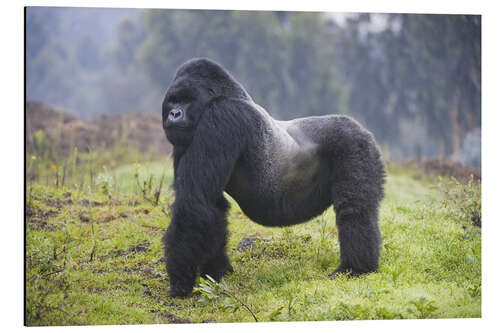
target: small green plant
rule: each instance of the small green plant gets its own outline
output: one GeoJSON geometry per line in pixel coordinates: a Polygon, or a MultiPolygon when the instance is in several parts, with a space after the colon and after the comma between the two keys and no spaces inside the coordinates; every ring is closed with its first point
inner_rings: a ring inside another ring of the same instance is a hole
{"type": "Polygon", "coordinates": [[[165,176],[165,170],[162,174],[156,188],[153,184],[154,182],[154,178],[152,174],[149,175],[149,177],[141,181],[139,171],[141,167],[140,163],[135,163],[135,169],[134,178],[136,182],[136,185],[142,195],[143,199],[150,202],[155,206],[158,206],[161,194],[163,187],[165,176]]]}
{"type": "Polygon", "coordinates": [[[406,267],[400,265],[394,264],[392,264],[388,266],[388,270],[392,279],[392,281],[395,289],[396,288],[398,287],[398,280],[399,282],[401,276],[403,275],[406,270],[406,267]]]}
{"type": "MultiPolygon", "coordinates": [[[[98,188],[103,194],[108,195],[110,194],[113,183],[113,179],[112,178],[109,174],[105,173],[102,173],[98,175],[96,180],[96,184],[98,188]]],[[[104,171],[106,171],[106,167],[103,167],[104,171]]]]}
{"type": "Polygon", "coordinates": [[[433,313],[439,308],[434,305],[435,301],[433,300],[428,300],[424,297],[421,297],[416,300],[410,301],[410,304],[414,306],[416,308],[414,309],[410,307],[408,308],[408,312],[417,314],[417,318],[421,319],[430,318],[433,314],[433,313]]]}
{"type": "Polygon", "coordinates": [[[344,320],[365,319],[370,319],[370,314],[368,309],[363,307],[359,304],[350,305],[343,302],[340,302],[335,309],[335,320],[344,320]]]}
{"type": "Polygon", "coordinates": [[[394,319],[402,319],[404,318],[402,314],[398,312],[392,311],[389,310],[384,307],[382,307],[376,309],[376,315],[378,318],[391,320],[394,319]]]}
{"type": "Polygon", "coordinates": [[[44,130],[36,130],[38,131],[34,132],[33,139],[33,146],[34,154],[43,160],[53,159],[54,155],[52,147],[53,147],[52,143],[50,142],[49,138],[47,138],[43,131],[44,130]]]}
{"type": "Polygon", "coordinates": [[[288,314],[290,318],[295,311],[294,306],[296,302],[297,298],[291,295],[288,296],[288,302],[287,304],[288,314]]]}
{"type": "Polygon", "coordinates": [[[277,321],[277,317],[281,314],[284,307],[285,306],[281,306],[276,309],[268,316],[268,320],[271,321],[277,321]]]}
{"type": "Polygon", "coordinates": [[[467,290],[471,296],[472,297],[479,297],[481,294],[481,283],[477,284],[471,284],[471,285],[467,287],[467,290]]]}
{"type": "Polygon", "coordinates": [[[63,309],[68,307],[67,296],[71,286],[66,269],[66,251],[68,239],[64,240],[63,250],[59,251],[50,240],[44,238],[37,235],[28,234],[30,245],[26,254],[26,286],[31,292],[27,293],[26,302],[26,319],[28,323],[36,322],[40,324],[46,324],[57,318],[71,324],[78,324],[71,315],[63,309]]]}
{"type": "Polygon", "coordinates": [[[331,223],[324,212],[315,222],[317,222],[319,227],[319,242],[316,242],[315,256],[315,260],[320,268],[323,270],[328,270],[330,267],[331,269],[333,257],[329,255],[332,251],[332,241],[334,238],[330,233],[329,227],[331,223]]]}
{"type": "MultiPolygon", "coordinates": [[[[223,279],[221,282],[216,282],[211,276],[207,275],[207,280],[202,277],[199,278],[199,286],[194,289],[195,292],[198,292],[209,299],[214,300],[223,296],[233,299],[250,312],[256,322],[259,321],[255,314],[249,306],[243,302],[232,293],[227,285],[223,279]]],[[[226,303],[225,304],[232,307],[234,305],[225,298],[226,303]]],[[[237,310],[237,308],[234,309],[237,310]]]]}
{"type": "Polygon", "coordinates": [[[451,211],[453,216],[458,220],[466,223],[467,224],[471,223],[476,226],[481,227],[481,181],[477,179],[476,181],[472,175],[467,183],[462,183],[455,179],[456,178],[446,179],[447,180],[441,178],[438,186],[445,195],[445,199],[442,203],[443,206],[451,211]]]}

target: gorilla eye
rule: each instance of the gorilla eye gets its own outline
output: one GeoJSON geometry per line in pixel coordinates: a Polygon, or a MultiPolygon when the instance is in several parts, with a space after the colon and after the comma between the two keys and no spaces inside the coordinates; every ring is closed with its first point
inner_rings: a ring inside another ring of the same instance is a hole
{"type": "Polygon", "coordinates": [[[191,92],[187,90],[180,90],[170,95],[168,99],[170,103],[175,104],[185,104],[193,99],[191,92]]]}

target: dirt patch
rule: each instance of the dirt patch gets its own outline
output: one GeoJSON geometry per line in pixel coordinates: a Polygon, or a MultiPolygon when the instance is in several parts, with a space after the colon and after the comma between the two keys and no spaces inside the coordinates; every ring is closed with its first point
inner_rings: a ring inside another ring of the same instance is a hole
{"type": "Polygon", "coordinates": [[[155,279],[162,278],[163,276],[159,271],[151,267],[147,266],[136,266],[132,267],[126,267],[122,269],[123,272],[132,273],[130,272],[138,273],[142,275],[146,276],[151,279],[155,279]]]}
{"type": "Polygon", "coordinates": [[[151,310],[150,312],[154,313],[158,313],[159,316],[166,319],[171,323],[176,323],[181,324],[192,323],[192,321],[188,318],[182,318],[175,315],[167,311],[161,312],[160,312],[157,310],[151,310]]]}
{"type": "Polygon", "coordinates": [[[148,231],[154,234],[158,233],[166,231],[165,230],[165,228],[153,226],[146,225],[142,225],[142,227],[146,228],[148,231]]]}
{"type": "Polygon", "coordinates": [[[206,319],[201,322],[203,323],[217,323],[217,321],[215,319],[211,318],[207,319],[206,319]]]}
{"type": "Polygon", "coordinates": [[[73,202],[71,198],[69,198],[67,199],[60,200],[56,199],[51,199],[43,200],[43,203],[48,206],[59,208],[59,209],[67,205],[73,204],[73,202]]]}
{"type": "MultiPolygon", "coordinates": [[[[131,245],[127,250],[121,249],[115,249],[111,250],[108,256],[118,257],[119,256],[124,256],[126,257],[133,254],[139,253],[146,252],[149,250],[150,246],[150,242],[146,240],[139,244],[135,245],[131,245]]],[[[144,268],[125,268],[124,271],[139,271],[143,269],[144,268]]]]}
{"type": "Polygon", "coordinates": [[[45,218],[54,217],[58,215],[58,211],[52,210],[43,210],[38,208],[31,205],[27,205],[26,208],[26,217],[30,218],[34,217],[45,218]]]}
{"type": "Polygon", "coordinates": [[[26,220],[28,225],[34,229],[39,230],[54,231],[61,228],[59,226],[52,224],[48,223],[47,221],[50,217],[54,217],[58,215],[59,211],[49,210],[43,210],[33,206],[27,205],[26,208],[26,220]]]}
{"type": "MultiPolygon", "coordinates": [[[[122,249],[114,249],[110,251],[108,255],[103,257],[103,258],[112,257],[126,256],[128,255],[127,251],[126,251],[122,249]]],[[[127,272],[130,271],[132,271],[128,268],[124,268],[123,271],[127,272]]]]}
{"type": "Polygon", "coordinates": [[[474,216],[472,218],[473,225],[479,228],[481,228],[482,224],[481,223],[481,216],[478,214],[474,214],[474,216]]]}
{"type": "Polygon", "coordinates": [[[85,200],[81,200],[76,202],[76,204],[84,206],[103,206],[104,204],[104,203],[96,201],[90,201],[86,199],[85,200]]]}
{"type": "Polygon", "coordinates": [[[81,215],[80,217],[80,221],[84,223],[88,223],[90,222],[90,218],[89,217],[85,215],[81,215]]]}
{"type": "MultiPolygon", "coordinates": [[[[117,212],[110,212],[112,213],[106,214],[95,219],[95,223],[107,223],[121,217],[121,214],[117,212]]],[[[80,221],[84,223],[89,223],[90,221],[90,217],[87,215],[80,215],[80,221]]]]}
{"type": "Polygon", "coordinates": [[[151,267],[147,266],[140,271],[143,273],[143,274],[152,278],[161,278],[162,276],[162,274],[155,269],[151,267]]]}
{"type": "Polygon", "coordinates": [[[256,242],[260,240],[260,238],[254,237],[248,237],[242,239],[237,246],[237,250],[242,251],[244,251],[251,248],[255,248],[257,246],[256,242]]]}
{"type": "Polygon", "coordinates": [[[121,215],[121,214],[117,212],[113,212],[111,213],[106,215],[98,218],[96,221],[98,223],[107,223],[120,217],[121,215]]]}
{"type": "Polygon", "coordinates": [[[139,244],[130,246],[129,248],[129,252],[136,253],[147,252],[150,246],[150,242],[149,241],[145,241],[139,244]]]}
{"type": "Polygon", "coordinates": [[[33,229],[41,231],[43,230],[46,231],[53,231],[58,230],[61,228],[59,226],[48,223],[47,221],[42,219],[33,218],[28,220],[28,223],[33,229]]]}

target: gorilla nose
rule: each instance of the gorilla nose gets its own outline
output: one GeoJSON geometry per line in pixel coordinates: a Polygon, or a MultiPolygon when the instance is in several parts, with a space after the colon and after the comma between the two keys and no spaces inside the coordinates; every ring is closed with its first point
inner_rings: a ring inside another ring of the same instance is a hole
{"type": "Polygon", "coordinates": [[[182,109],[174,109],[170,111],[168,115],[168,121],[174,123],[184,120],[184,113],[182,109]]]}

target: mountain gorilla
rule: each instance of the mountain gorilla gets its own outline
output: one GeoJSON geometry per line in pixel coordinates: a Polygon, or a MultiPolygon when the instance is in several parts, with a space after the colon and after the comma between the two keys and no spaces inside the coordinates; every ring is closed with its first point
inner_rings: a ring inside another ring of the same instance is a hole
{"type": "Polygon", "coordinates": [[[254,221],[265,226],[287,226],[305,222],[320,214],[333,204],[335,210],[340,244],[340,266],[331,274],[346,273],[357,275],[377,270],[379,253],[380,237],[377,221],[379,203],[383,196],[385,169],[372,134],[349,117],[338,115],[309,117],[286,121],[275,120],[260,106],[256,104],[241,85],[221,66],[208,59],[192,59],[179,68],[166,94],[162,107],[163,125],[167,138],[173,145],[175,201],[173,205],[172,219],[164,238],[167,271],[170,277],[170,296],[191,296],[197,274],[208,275],[218,280],[228,271],[234,271],[225,252],[227,233],[226,215],[229,205],[223,195],[224,191],[236,200],[245,214],[254,221]]]}

